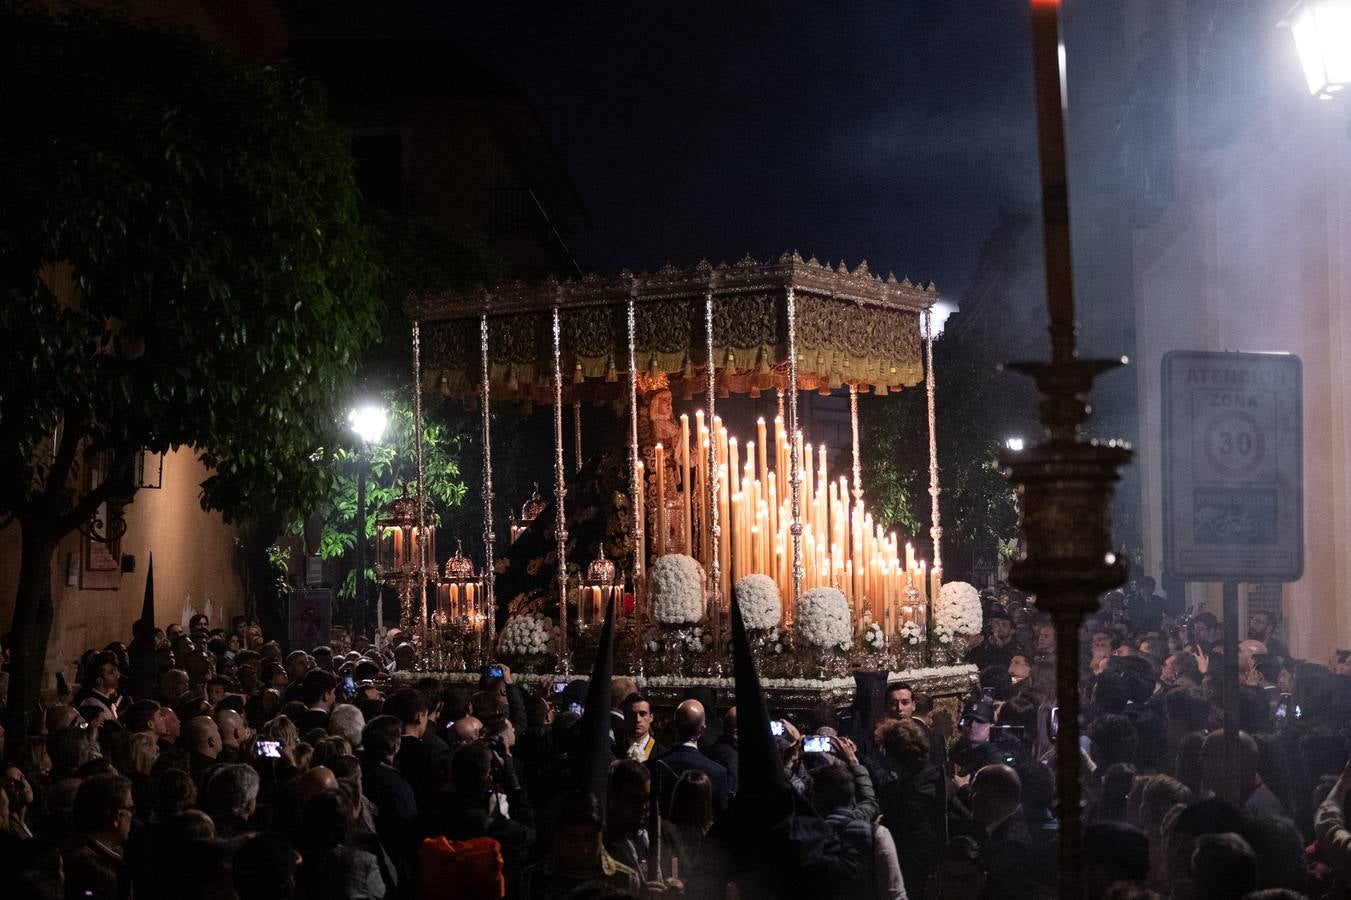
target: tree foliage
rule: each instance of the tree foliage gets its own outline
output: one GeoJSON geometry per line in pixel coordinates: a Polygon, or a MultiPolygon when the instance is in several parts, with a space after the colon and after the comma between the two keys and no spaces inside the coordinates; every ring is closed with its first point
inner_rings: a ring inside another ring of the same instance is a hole
{"type": "MultiPolygon", "coordinates": [[[[968,346],[950,338],[935,342],[937,448],[940,473],[940,510],[945,560],[951,577],[965,576],[952,563],[971,559],[972,554],[1000,550],[1016,537],[1017,519],[1014,492],[995,461],[1007,435],[1021,433],[1021,408],[1031,409],[1031,396],[1027,385],[999,372],[983,348],[968,346]]],[[[923,385],[885,398],[867,398],[860,404],[861,444],[867,500],[886,527],[914,536],[917,546],[928,543],[932,517],[929,478],[927,400],[923,385]]]]}
{"type": "MultiPolygon", "coordinates": [[[[7,351],[0,365],[0,513],[13,514],[23,528],[24,557],[13,628],[30,649],[15,676],[12,710],[25,711],[35,699],[51,621],[50,559],[57,540],[87,520],[102,501],[127,494],[132,461],[138,450],[193,446],[213,473],[202,485],[202,503],[237,522],[265,510],[303,510],[327,487],[327,473],[309,458],[335,442],[336,412],[362,348],[379,334],[379,309],[346,141],[329,119],[320,92],[282,68],[255,66],[179,30],[128,23],[77,10],[54,14],[11,4],[0,13],[0,113],[9,124],[0,139],[0,338],[7,351]],[[83,457],[102,452],[111,476],[87,490],[78,477],[83,457]]],[[[11,736],[23,737],[22,715],[10,716],[11,736]]]]}
{"type": "MultiPolygon", "coordinates": [[[[406,487],[411,495],[416,491],[416,463],[415,432],[411,407],[391,394],[385,398],[389,411],[389,431],[380,443],[365,450],[341,448],[332,455],[332,487],[313,510],[323,522],[318,554],[325,559],[339,559],[353,552],[357,533],[358,478],[361,467],[367,466],[364,531],[368,538],[375,535],[375,520],[406,487]]],[[[461,438],[441,425],[423,421],[424,491],[439,524],[465,498],[465,488],[455,456],[461,438]]],[[[348,571],[340,591],[343,597],[354,597],[356,593],[355,572],[348,571]]],[[[374,584],[373,560],[368,558],[366,576],[370,584],[374,584]]],[[[301,533],[303,521],[293,523],[293,531],[301,533]]]]}

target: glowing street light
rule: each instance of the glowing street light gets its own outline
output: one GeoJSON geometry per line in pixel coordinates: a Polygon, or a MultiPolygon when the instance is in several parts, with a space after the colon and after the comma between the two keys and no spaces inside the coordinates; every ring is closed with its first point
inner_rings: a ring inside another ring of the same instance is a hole
{"type": "Polygon", "coordinates": [[[382,407],[372,404],[368,404],[351,409],[348,414],[347,419],[350,428],[362,441],[367,446],[379,443],[382,439],[388,423],[387,411],[382,407]]]}
{"type": "Polygon", "coordinates": [[[943,334],[946,322],[953,314],[959,311],[957,304],[949,301],[940,299],[934,303],[931,309],[931,316],[930,333],[934,339],[940,338],[943,334]]]}
{"type": "Polygon", "coordinates": [[[1334,98],[1351,87],[1351,0],[1300,0],[1281,24],[1290,28],[1310,92],[1315,97],[1326,100],[1334,98]]]}
{"type": "Polygon", "coordinates": [[[1005,446],[1009,451],[1016,452],[1021,452],[1025,447],[1025,442],[1022,437],[1012,436],[1005,439],[1005,446]]]}
{"type": "MultiPolygon", "coordinates": [[[[350,430],[359,438],[355,555],[355,571],[356,604],[360,612],[360,628],[353,628],[354,636],[364,633],[366,625],[367,596],[365,572],[366,550],[366,479],[370,465],[368,448],[382,441],[388,422],[388,416],[384,407],[373,404],[364,404],[349,411],[347,418],[350,430]]],[[[382,641],[383,621],[382,604],[377,603],[377,645],[382,641]]]]}

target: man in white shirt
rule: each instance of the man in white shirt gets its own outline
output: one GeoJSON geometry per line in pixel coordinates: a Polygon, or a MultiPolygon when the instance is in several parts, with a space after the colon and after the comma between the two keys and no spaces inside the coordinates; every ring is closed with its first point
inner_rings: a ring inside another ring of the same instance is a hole
{"type": "Polygon", "coordinates": [[[652,702],[643,694],[633,693],[625,699],[622,706],[625,718],[627,743],[621,756],[643,762],[661,754],[666,750],[651,736],[652,716],[652,702]]]}

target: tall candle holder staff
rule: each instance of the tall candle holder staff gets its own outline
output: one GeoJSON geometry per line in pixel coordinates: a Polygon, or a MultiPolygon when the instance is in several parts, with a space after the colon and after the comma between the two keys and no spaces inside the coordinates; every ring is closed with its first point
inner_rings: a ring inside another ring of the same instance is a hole
{"type": "Polygon", "coordinates": [[[1119,468],[1132,458],[1129,449],[1115,442],[1100,444],[1082,440],[1080,427],[1090,414],[1088,399],[1095,377],[1124,363],[1124,359],[1081,360],[1076,357],[1074,311],[1063,116],[1065,96],[1060,65],[1059,0],[1030,0],[1040,165],[1047,297],[1052,354],[1051,361],[1012,364],[1009,369],[1031,375],[1043,397],[1039,412],[1048,436],[1042,442],[1021,452],[1005,452],[1000,460],[1021,494],[1024,555],[1013,564],[1008,581],[1037,594],[1038,608],[1050,613],[1056,629],[1059,729],[1057,737],[1057,791],[1060,821],[1059,893],[1066,899],[1080,896],[1080,819],[1079,629],[1085,615],[1098,607],[1099,593],[1125,582],[1125,564],[1111,552],[1110,504],[1119,468]]]}

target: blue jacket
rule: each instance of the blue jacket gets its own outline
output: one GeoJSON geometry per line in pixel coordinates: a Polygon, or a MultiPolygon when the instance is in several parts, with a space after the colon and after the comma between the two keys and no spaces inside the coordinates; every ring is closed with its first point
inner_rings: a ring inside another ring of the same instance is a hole
{"type": "Polygon", "coordinates": [[[720,815],[726,808],[731,788],[731,780],[727,769],[706,756],[695,747],[682,744],[668,750],[660,756],[648,761],[648,767],[652,771],[655,782],[660,785],[660,802],[663,815],[669,814],[670,803],[675,783],[684,772],[694,770],[707,775],[711,783],[715,816],[720,815]]]}

